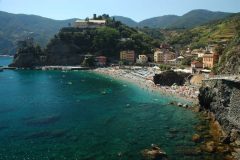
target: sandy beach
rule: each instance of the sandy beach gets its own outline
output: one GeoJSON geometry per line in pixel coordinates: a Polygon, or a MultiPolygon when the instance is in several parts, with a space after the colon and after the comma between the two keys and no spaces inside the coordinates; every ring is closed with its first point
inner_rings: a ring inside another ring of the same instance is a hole
{"type": "Polygon", "coordinates": [[[139,70],[125,69],[121,69],[118,67],[109,67],[107,68],[98,68],[93,70],[95,73],[107,75],[115,79],[127,81],[138,85],[143,89],[149,90],[151,92],[155,92],[166,95],[167,96],[172,96],[195,103],[199,102],[198,101],[198,88],[190,86],[175,86],[177,85],[171,86],[163,86],[155,85],[152,79],[153,74],[155,73],[150,69],[145,69],[145,71],[139,70]]]}

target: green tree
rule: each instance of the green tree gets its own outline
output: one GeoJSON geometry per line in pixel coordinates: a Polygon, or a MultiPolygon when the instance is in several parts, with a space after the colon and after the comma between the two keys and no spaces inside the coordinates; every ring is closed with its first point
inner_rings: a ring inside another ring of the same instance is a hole
{"type": "Polygon", "coordinates": [[[119,31],[113,28],[107,27],[103,27],[98,29],[97,28],[96,33],[93,40],[93,46],[95,50],[100,50],[104,49],[109,48],[107,49],[116,47],[120,37],[119,31]]]}

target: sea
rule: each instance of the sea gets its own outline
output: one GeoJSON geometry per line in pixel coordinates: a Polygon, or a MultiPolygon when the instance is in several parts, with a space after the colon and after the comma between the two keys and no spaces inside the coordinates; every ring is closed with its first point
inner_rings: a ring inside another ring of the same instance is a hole
{"type": "MultiPolygon", "coordinates": [[[[163,94],[151,92],[131,83],[114,79],[87,71],[73,71],[69,72],[55,71],[15,70],[4,70],[0,75],[0,160],[143,160],[142,150],[151,148],[151,144],[156,144],[167,153],[169,159],[174,160],[184,160],[221,159],[221,155],[215,154],[194,153],[199,144],[192,142],[192,135],[197,132],[195,129],[197,125],[205,123],[198,114],[185,109],[170,105],[170,101],[185,101],[173,97],[169,97],[163,94]]],[[[12,58],[8,57],[0,57],[0,66],[11,64],[12,58]]]]}

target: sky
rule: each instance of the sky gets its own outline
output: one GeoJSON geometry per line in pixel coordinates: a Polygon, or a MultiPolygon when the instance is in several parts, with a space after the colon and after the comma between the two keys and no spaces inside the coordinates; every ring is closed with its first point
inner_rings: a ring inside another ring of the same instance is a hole
{"type": "Polygon", "coordinates": [[[216,11],[233,12],[233,13],[240,12],[240,0],[0,0],[0,10],[5,12],[20,14],[18,13],[28,14],[32,14],[50,18],[60,20],[74,18],[82,18],[91,17],[95,13],[99,15],[105,13],[111,16],[118,15],[127,17],[131,18],[136,21],[140,21],[145,19],[159,16],[172,14],[177,15],[182,15],[194,9],[207,9],[212,11],[216,11]]]}

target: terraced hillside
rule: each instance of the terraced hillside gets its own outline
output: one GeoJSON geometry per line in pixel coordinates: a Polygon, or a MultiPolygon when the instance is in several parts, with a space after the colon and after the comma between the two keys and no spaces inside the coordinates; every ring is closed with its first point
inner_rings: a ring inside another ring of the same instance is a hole
{"type": "Polygon", "coordinates": [[[239,13],[231,16],[223,20],[216,21],[208,24],[206,25],[199,26],[192,29],[183,31],[178,33],[171,37],[169,41],[172,45],[176,45],[177,44],[183,46],[187,46],[192,48],[196,48],[203,47],[209,44],[215,43],[220,44],[226,44],[230,42],[236,34],[238,32],[240,24],[240,15],[239,13]]]}

